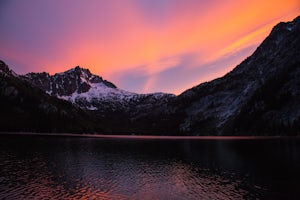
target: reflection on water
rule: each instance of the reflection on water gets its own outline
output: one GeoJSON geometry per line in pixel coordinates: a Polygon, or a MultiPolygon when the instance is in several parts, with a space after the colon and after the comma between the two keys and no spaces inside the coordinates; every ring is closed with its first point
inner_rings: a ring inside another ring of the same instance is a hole
{"type": "Polygon", "coordinates": [[[300,157],[300,139],[239,140],[151,140],[86,138],[27,136],[0,136],[0,199],[87,199],[220,199],[299,199],[300,157]]]}

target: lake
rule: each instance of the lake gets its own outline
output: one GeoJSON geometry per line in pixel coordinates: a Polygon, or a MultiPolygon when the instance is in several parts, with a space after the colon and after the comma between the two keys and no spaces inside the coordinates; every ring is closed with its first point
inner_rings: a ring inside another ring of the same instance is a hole
{"type": "Polygon", "coordinates": [[[289,138],[221,138],[213,139],[208,137],[201,139],[190,139],[120,138],[107,138],[55,136],[9,135],[4,134],[0,136],[0,199],[130,199],[300,199],[300,138],[289,138]]]}

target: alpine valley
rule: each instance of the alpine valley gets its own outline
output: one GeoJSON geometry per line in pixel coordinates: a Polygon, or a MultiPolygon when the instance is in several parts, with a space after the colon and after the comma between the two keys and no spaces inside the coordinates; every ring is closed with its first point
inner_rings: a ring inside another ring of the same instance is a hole
{"type": "Polygon", "coordinates": [[[0,65],[0,131],[54,132],[91,133],[118,134],[143,134],[166,135],[300,135],[300,16],[291,22],[281,23],[275,26],[270,34],[262,43],[251,56],[247,58],[234,69],[223,77],[199,85],[187,90],[178,96],[163,93],[143,94],[138,94],[122,90],[110,82],[84,68],[78,66],[70,70],[52,75],[45,73],[31,73],[24,75],[17,75],[1,60],[0,65]]]}

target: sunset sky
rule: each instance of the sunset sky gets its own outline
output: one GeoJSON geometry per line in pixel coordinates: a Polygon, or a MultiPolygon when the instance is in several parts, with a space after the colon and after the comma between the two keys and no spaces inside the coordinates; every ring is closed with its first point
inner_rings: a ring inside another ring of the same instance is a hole
{"type": "Polygon", "coordinates": [[[119,88],[140,93],[159,92],[166,92],[178,94],[184,90],[203,82],[222,76],[251,54],[269,33],[274,25],[281,21],[290,21],[300,14],[300,0],[294,0],[180,0],[25,0],[0,0],[0,59],[4,61],[17,73],[40,72],[45,71],[51,74],[64,71],[78,65],[85,68],[89,68],[92,72],[116,84],[119,88]]]}

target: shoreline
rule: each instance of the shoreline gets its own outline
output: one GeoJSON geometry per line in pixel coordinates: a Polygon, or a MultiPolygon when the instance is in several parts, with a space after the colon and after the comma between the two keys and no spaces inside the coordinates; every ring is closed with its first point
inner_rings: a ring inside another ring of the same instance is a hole
{"type": "Polygon", "coordinates": [[[300,136],[171,136],[149,135],[125,135],[97,134],[86,134],[64,133],[43,133],[21,132],[0,132],[0,136],[5,136],[3,135],[10,136],[49,136],[70,137],[95,138],[112,139],[127,139],[160,140],[185,140],[183,139],[192,140],[249,140],[253,139],[257,140],[257,139],[261,140],[266,139],[275,139],[296,138],[300,138],[300,136]]]}

